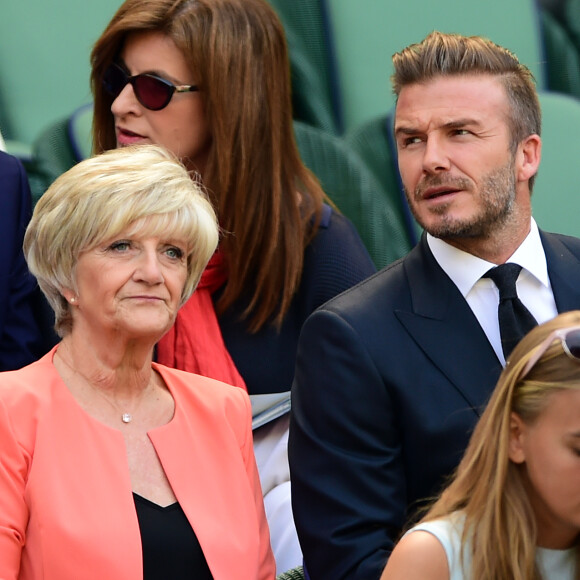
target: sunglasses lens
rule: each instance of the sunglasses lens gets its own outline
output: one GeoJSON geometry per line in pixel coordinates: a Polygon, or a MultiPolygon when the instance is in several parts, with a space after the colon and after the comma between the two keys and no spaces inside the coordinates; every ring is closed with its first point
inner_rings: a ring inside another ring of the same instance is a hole
{"type": "Polygon", "coordinates": [[[162,80],[145,74],[134,77],[134,88],[136,96],[143,106],[151,110],[159,110],[165,107],[171,99],[173,92],[173,87],[169,84],[164,83],[162,80]]]}
{"type": "Polygon", "coordinates": [[[128,78],[125,72],[121,68],[114,64],[113,64],[105,71],[103,79],[103,87],[112,97],[116,98],[121,92],[127,83],[128,82],[128,78]]]}
{"type": "Polygon", "coordinates": [[[579,360],[580,360],[580,329],[579,329],[568,332],[565,337],[565,343],[570,355],[579,360]]]}

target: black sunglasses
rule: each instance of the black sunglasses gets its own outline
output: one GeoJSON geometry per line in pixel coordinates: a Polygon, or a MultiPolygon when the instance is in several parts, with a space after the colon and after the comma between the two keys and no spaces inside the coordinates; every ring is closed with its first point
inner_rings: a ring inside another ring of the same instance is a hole
{"type": "Polygon", "coordinates": [[[576,326],[570,328],[557,330],[551,333],[536,349],[535,353],[531,356],[523,370],[518,380],[523,380],[556,339],[560,339],[563,350],[568,357],[580,363],[580,327],[576,326]]]}
{"type": "Polygon", "coordinates": [[[107,69],[103,76],[103,87],[115,100],[127,84],[130,83],[137,99],[144,107],[150,110],[157,111],[166,107],[169,103],[174,93],[192,92],[200,90],[197,85],[174,85],[165,79],[151,73],[147,73],[129,76],[123,68],[116,63],[112,63],[107,69]]]}

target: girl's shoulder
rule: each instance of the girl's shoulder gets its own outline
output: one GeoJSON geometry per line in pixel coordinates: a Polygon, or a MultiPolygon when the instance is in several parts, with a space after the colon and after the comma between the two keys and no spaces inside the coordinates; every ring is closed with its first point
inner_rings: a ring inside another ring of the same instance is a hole
{"type": "Polygon", "coordinates": [[[450,575],[447,553],[439,538],[427,530],[413,528],[399,541],[392,553],[380,580],[450,580],[450,575]]]}

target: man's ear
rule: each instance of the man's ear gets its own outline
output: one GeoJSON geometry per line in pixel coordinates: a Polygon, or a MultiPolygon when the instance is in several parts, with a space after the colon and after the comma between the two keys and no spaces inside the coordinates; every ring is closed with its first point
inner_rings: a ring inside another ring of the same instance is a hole
{"type": "Polygon", "coordinates": [[[541,150],[542,146],[541,139],[538,135],[532,134],[523,140],[518,146],[516,154],[516,177],[517,181],[526,182],[537,173],[541,158],[541,150]]]}
{"type": "Polygon", "coordinates": [[[525,451],[524,446],[527,428],[520,416],[513,411],[510,416],[510,435],[508,449],[508,455],[512,462],[519,464],[523,463],[525,460],[525,451]]]}

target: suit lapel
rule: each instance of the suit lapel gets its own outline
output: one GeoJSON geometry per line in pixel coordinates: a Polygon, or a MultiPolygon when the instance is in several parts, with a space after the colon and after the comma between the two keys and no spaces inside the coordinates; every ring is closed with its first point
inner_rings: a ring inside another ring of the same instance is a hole
{"type": "MultiPolygon", "coordinates": [[[[448,379],[474,409],[479,409],[485,403],[501,372],[502,367],[475,316],[455,285],[435,260],[424,237],[404,260],[404,266],[409,284],[412,302],[411,310],[397,310],[395,314],[412,338],[431,361],[448,379]]],[[[561,236],[540,232],[546,256],[549,276],[558,312],[580,309],[580,258],[564,242],[561,236]]]]}
{"type": "Polygon", "coordinates": [[[558,312],[563,312],[580,309],[580,259],[564,244],[559,236],[539,231],[546,256],[548,271],[554,297],[558,312]]]}
{"type": "Polygon", "coordinates": [[[448,379],[453,386],[479,414],[499,376],[502,367],[478,321],[465,300],[455,285],[435,260],[423,236],[419,245],[405,258],[404,267],[409,283],[412,300],[412,311],[395,311],[396,315],[413,339],[429,359],[448,379]]]}

